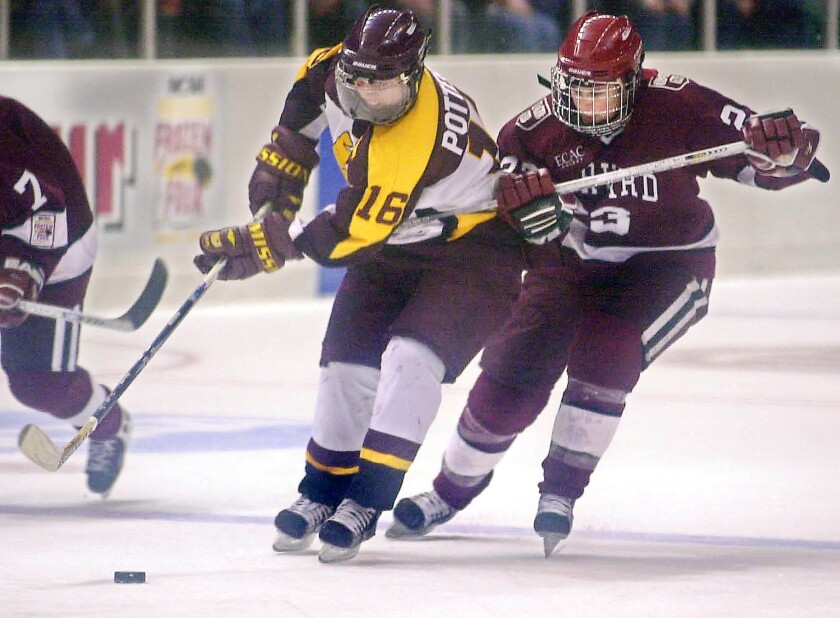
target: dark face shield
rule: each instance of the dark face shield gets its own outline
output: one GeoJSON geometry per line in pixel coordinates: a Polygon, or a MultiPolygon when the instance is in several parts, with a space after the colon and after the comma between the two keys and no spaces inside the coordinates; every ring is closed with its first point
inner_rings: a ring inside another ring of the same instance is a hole
{"type": "Polygon", "coordinates": [[[411,106],[416,91],[412,90],[410,78],[404,73],[388,79],[373,79],[345,71],[341,63],[337,63],[335,72],[337,92],[341,108],[352,118],[378,124],[389,124],[400,118],[411,106]]]}

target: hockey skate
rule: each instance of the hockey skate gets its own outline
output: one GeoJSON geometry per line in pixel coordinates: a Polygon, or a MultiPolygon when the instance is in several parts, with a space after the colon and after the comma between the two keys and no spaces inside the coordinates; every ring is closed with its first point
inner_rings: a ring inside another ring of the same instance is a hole
{"type": "Polygon", "coordinates": [[[350,499],[345,499],[339,506],[334,515],[325,522],[320,531],[319,535],[322,545],[319,555],[319,562],[328,563],[351,559],[357,555],[362,542],[374,536],[381,511],[371,508],[364,507],[350,499]]]}
{"type": "Polygon", "coordinates": [[[435,490],[434,490],[400,500],[393,512],[394,521],[386,532],[386,537],[397,539],[412,539],[419,538],[429,533],[436,527],[451,520],[459,511],[446,503],[435,490]]]}
{"type": "Polygon", "coordinates": [[[99,440],[91,436],[89,443],[89,450],[88,459],[85,471],[87,475],[87,484],[90,491],[100,494],[103,498],[107,498],[122,469],[132,429],[132,422],[129,414],[125,409],[121,409],[122,418],[120,426],[115,435],[110,438],[99,440]]]}
{"type": "Polygon", "coordinates": [[[534,530],[543,538],[545,557],[549,557],[559,543],[569,535],[573,521],[573,513],[574,499],[551,494],[544,494],[540,496],[537,514],[534,521],[534,530]]]}
{"type": "Polygon", "coordinates": [[[323,523],[335,512],[335,508],[322,503],[313,501],[306,497],[301,495],[291,506],[279,512],[275,519],[275,525],[278,535],[273,545],[273,549],[278,552],[301,551],[310,546],[323,523]]]}

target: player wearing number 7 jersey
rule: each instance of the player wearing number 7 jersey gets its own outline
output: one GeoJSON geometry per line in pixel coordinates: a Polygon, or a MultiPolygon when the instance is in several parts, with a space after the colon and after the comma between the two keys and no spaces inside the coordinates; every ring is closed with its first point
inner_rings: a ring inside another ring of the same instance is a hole
{"type": "Polygon", "coordinates": [[[627,398],[646,368],[706,313],[713,279],[718,232],[711,208],[699,195],[698,177],[713,176],[769,190],[783,189],[814,177],[827,181],[828,172],[815,158],[819,131],[801,122],[791,110],[755,115],[750,108],[684,77],[642,69],[642,40],[628,18],[591,12],[578,19],[563,43],[551,75],[551,92],[503,126],[498,139],[502,161],[514,173],[499,180],[498,208],[532,241],[542,241],[535,222],[557,183],[741,140],[754,149],[748,153],[581,191],[569,201],[577,203],[568,233],[531,251],[522,293],[502,331],[490,338],[481,359],[482,372],[470,393],[432,491],[399,501],[388,537],[419,536],[451,518],[488,486],[493,470],[517,435],[535,420],[564,371],[568,379],[551,436],[534,528],[544,538],[546,557],[571,530],[573,509],[617,429],[627,398]]]}
{"type": "Polygon", "coordinates": [[[452,212],[491,202],[499,165],[495,142],[485,131],[472,99],[424,64],[428,39],[412,12],[373,8],[360,18],[341,45],[315,51],[298,73],[270,142],[262,148],[249,188],[252,211],[268,200],[275,211],[254,225],[203,233],[197,267],[206,272],[220,256],[229,259],[220,278],[239,279],[278,268],[303,254],[326,266],[347,266],[347,272],[336,295],[322,347],[321,376],[299,499],[276,516],[276,551],[303,550],[320,530],[322,562],[353,558],[362,542],[373,535],[381,512],[392,508],[403,480],[440,405],[442,383],[454,381],[506,317],[520,288],[523,240],[492,212],[462,215],[452,212]],[[318,163],[316,139],[329,126],[334,152],[349,184],[338,195],[335,206],[306,222],[296,215],[311,168],[318,163]]]}
{"type": "MultiPolygon", "coordinates": [[[[26,315],[14,308],[18,301],[37,299],[61,307],[78,310],[83,304],[97,251],[96,227],[81,178],[68,149],[46,122],[23,104],[13,99],[0,97],[0,344],[3,370],[6,374],[10,391],[21,404],[65,421],[79,429],[107,396],[108,391],[77,363],[79,351],[79,324],[26,315]]],[[[131,423],[127,412],[118,404],[90,436],[87,470],[89,490],[106,497],[121,471],[130,434],[131,423]]]]}

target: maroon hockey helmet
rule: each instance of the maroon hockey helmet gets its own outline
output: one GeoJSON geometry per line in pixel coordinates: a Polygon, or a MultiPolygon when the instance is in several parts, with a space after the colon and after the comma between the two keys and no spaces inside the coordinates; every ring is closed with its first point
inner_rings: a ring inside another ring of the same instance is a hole
{"type": "Polygon", "coordinates": [[[392,123],[407,112],[415,101],[423,74],[429,36],[423,29],[412,12],[387,9],[375,5],[358,19],[343,43],[336,68],[336,85],[341,108],[352,118],[380,124],[392,123]]]}
{"type": "Polygon", "coordinates": [[[582,133],[605,136],[624,128],[630,118],[636,91],[640,80],[643,55],[642,40],[634,24],[625,16],[616,16],[589,11],[575,22],[559,49],[557,63],[551,73],[553,111],[561,121],[582,133]]]}

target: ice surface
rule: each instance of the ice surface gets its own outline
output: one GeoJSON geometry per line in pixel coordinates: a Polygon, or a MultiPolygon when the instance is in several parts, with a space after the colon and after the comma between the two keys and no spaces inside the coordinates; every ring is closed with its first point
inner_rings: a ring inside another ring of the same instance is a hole
{"type": "MultiPolygon", "coordinates": [[[[381,617],[540,616],[565,617],[826,617],[838,614],[840,591],[840,278],[827,277],[716,282],[709,317],[655,362],[631,396],[618,434],[576,509],[575,529],[562,551],[545,560],[541,540],[531,530],[543,457],[562,388],[557,388],[543,416],[513,446],[489,488],[469,509],[422,541],[391,541],[383,536],[391,516],[383,515],[379,533],[347,564],[324,565],[317,562],[317,543],[302,556],[273,553],[273,516],[296,497],[318,376],[317,359],[330,301],[194,310],[122,398],[135,420],[135,434],[123,476],[106,502],[85,492],[83,447],[56,473],[45,472],[26,460],[16,449],[16,434],[27,421],[37,423],[60,443],[73,433],[51,418],[21,408],[3,386],[0,395],[0,616],[178,617],[183,616],[381,617]],[[146,584],[114,585],[114,571],[146,571],[146,584]]],[[[81,362],[108,385],[118,382],[171,315],[160,311],[137,333],[118,334],[86,327],[81,362]]],[[[403,496],[427,489],[477,370],[473,364],[456,385],[446,387],[441,412],[405,481],[403,496]]]]}

